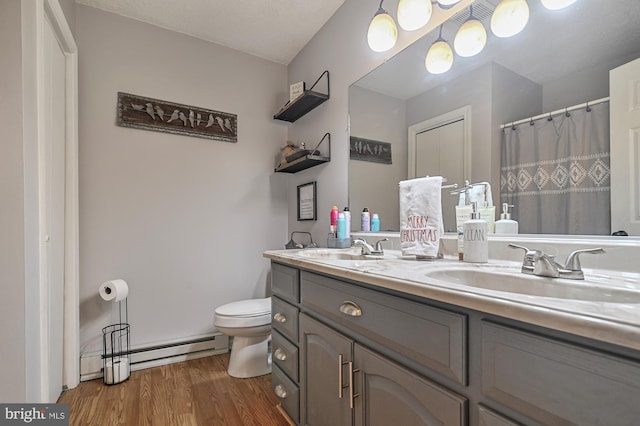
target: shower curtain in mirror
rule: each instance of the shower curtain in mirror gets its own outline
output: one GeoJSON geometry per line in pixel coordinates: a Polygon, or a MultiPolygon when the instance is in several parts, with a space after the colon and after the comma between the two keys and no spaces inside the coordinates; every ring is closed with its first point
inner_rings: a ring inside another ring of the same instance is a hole
{"type": "Polygon", "coordinates": [[[575,110],[555,116],[550,120],[546,118],[513,126],[506,126],[502,134],[501,171],[501,201],[515,205],[511,218],[519,221],[519,233],[570,234],[610,234],[610,192],[609,103],[605,102],[590,107],[575,110]]]}

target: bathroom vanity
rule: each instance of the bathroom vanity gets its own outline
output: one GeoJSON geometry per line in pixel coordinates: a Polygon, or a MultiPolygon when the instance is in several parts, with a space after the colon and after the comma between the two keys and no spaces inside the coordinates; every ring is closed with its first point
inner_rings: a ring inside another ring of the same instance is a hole
{"type": "Polygon", "coordinates": [[[501,260],[478,266],[448,259],[422,263],[388,250],[383,258],[362,257],[352,250],[315,249],[267,251],[264,255],[272,261],[273,389],[295,424],[342,425],[405,425],[432,424],[455,425],[536,425],[541,424],[636,425],[640,418],[640,283],[638,273],[619,273],[585,270],[588,280],[575,284],[535,276],[520,283],[518,262],[501,260]],[[489,274],[493,283],[512,278],[518,284],[528,284],[536,290],[509,290],[463,282],[489,274]],[[569,286],[563,294],[555,288],[569,286]]]}

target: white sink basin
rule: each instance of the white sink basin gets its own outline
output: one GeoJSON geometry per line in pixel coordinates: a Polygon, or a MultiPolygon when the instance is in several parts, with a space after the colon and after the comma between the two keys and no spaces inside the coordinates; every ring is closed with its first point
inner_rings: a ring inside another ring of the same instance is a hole
{"type": "Polygon", "coordinates": [[[363,255],[359,253],[361,249],[359,247],[355,249],[351,248],[343,249],[325,249],[321,248],[317,249],[305,249],[298,252],[298,256],[315,259],[334,260],[380,260],[384,258],[381,256],[367,255],[363,255]]]}
{"type": "Polygon", "coordinates": [[[550,298],[597,302],[622,303],[640,303],[640,291],[636,290],[620,288],[613,288],[586,280],[554,279],[529,275],[518,272],[501,272],[488,270],[457,268],[437,270],[427,273],[427,276],[433,279],[458,285],[468,286],[495,291],[513,293],[524,295],[550,298]]]}

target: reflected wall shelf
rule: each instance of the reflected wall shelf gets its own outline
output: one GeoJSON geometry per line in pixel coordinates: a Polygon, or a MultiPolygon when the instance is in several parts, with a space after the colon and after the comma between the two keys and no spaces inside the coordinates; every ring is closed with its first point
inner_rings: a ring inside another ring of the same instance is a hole
{"type": "Polygon", "coordinates": [[[329,73],[326,69],[312,86],[309,90],[305,90],[304,93],[294,100],[287,103],[279,112],[274,115],[274,119],[290,122],[292,123],[329,99],[330,95],[329,78],[329,73]],[[314,88],[320,80],[326,74],[327,90],[326,94],[315,91],[313,91],[314,88]]]}
{"type": "Polygon", "coordinates": [[[313,150],[303,150],[286,157],[288,163],[279,165],[275,170],[275,172],[288,173],[295,173],[330,161],[331,149],[331,140],[330,133],[326,133],[313,150]],[[328,156],[321,155],[318,149],[325,139],[328,139],[328,156]]]}

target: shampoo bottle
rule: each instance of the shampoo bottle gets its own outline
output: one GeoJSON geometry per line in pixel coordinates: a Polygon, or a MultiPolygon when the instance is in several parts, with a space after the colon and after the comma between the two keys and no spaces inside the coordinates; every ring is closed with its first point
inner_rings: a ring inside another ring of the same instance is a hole
{"type": "Polygon", "coordinates": [[[365,207],[361,215],[361,231],[364,232],[370,232],[370,216],[369,209],[365,207]]]}
{"type": "Polygon", "coordinates": [[[380,222],[379,215],[376,213],[374,213],[372,218],[371,221],[371,231],[374,232],[379,232],[380,230],[380,222]]]}
{"type": "Polygon", "coordinates": [[[336,233],[336,229],[339,212],[339,211],[337,206],[333,206],[330,213],[330,232],[335,235],[336,233]]]}
{"type": "Polygon", "coordinates": [[[480,218],[477,208],[477,203],[474,202],[472,209],[471,219],[464,223],[463,229],[464,245],[464,261],[474,263],[484,263],[488,262],[488,226],[486,221],[480,218]]]}
{"type": "Polygon", "coordinates": [[[507,203],[502,203],[503,211],[500,215],[500,220],[496,221],[495,226],[495,234],[518,234],[518,222],[511,219],[511,214],[508,209],[515,206],[507,203]]]}

